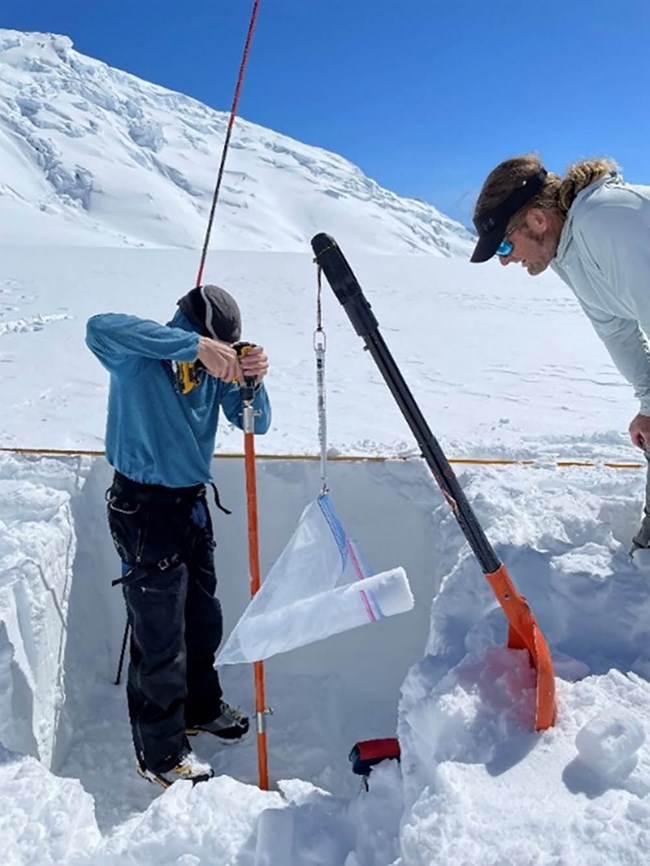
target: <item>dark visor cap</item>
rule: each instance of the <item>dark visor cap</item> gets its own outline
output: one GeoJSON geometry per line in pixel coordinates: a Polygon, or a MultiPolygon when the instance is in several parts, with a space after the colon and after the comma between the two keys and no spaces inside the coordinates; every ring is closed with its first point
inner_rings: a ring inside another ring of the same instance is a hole
{"type": "Polygon", "coordinates": [[[473,264],[487,261],[494,255],[506,232],[508,223],[512,216],[541,189],[544,184],[547,174],[547,170],[543,168],[528,179],[505,199],[492,209],[483,213],[474,219],[474,223],[479,239],[470,260],[473,264]]]}
{"type": "Polygon", "coordinates": [[[241,332],[241,313],[235,300],[226,290],[214,285],[196,286],[178,301],[178,306],[193,327],[200,335],[229,343],[234,343],[240,340],[241,332]]]}

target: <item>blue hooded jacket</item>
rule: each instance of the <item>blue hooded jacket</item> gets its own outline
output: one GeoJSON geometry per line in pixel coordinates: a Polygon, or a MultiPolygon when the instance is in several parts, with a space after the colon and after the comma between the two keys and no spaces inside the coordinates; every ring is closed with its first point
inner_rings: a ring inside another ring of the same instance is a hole
{"type": "MultiPolygon", "coordinates": [[[[242,410],[241,391],[237,384],[224,382],[204,373],[199,384],[187,394],[181,395],[175,388],[172,361],[195,362],[198,354],[199,337],[183,314],[178,310],[168,326],[125,314],[108,313],[91,317],[87,324],[86,344],[110,374],[110,383],[106,437],[106,455],[109,463],[118,471],[136,482],[174,487],[185,487],[209,482],[220,406],[230,422],[242,429],[242,410]]],[[[270,404],[263,384],[256,392],[253,405],[255,410],[254,433],[263,434],[268,430],[271,418],[270,404]]]]}

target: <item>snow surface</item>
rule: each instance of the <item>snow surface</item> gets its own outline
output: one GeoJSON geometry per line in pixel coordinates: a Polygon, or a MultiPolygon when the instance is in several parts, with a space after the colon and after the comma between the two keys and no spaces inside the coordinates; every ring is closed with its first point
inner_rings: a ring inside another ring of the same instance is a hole
{"type": "MultiPolygon", "coordinates": [[[[254,737],[230,749],[199,740],[195,749],[216,768],[216,778],[195,788],[180,782],[164,793],[135,776],[124,688],[113,683],[125,620],[120,593],[109,585],[119,567],[105,523],[104,494],[112,473],[101,456],[0,453],[0,843],[5,864],[232,866],[528,866],[645,865],[650,844],[650,563],[627,556],[640,514],[645,478],[641,461],[623,433],[637,406],[571,297],[557,280],[493,266],[472,267],[459,256],[405,256],[389,198],[375,198],[383,256],[372,255],[361,200],[333,213],[313,203],[314,229],[334,233],[348,256],[380,321],[381,329],[440,442],[451,457],[530,458],[531,465],[456,465],[460,480],[492,543],[537,617],[551,645],[557,673],[558,724],[540,735],[532,732],[534,678],[524,653],[505,649],[505,620],[376,369],[328,288],[324,287],[329,442],[332,456],[358,455],[329,463],[330,492],[337,513],[375,571],[404,567],[415,598],[414,610],[271,659],[266,666],[272,791],[259,791],[254,737]],[[367,793],[350,771],[347,755],[355,740],[399,733],[402,765],[387,762],[373,771],[367,793]],[[605,461],[636,462],[637,468],[609,469],[605,461]],[[588,466],[559,467],[559,459],[586,461],[588,466]]],[[[168,123],[175,136],[190,113],[223,128],[223,116],[74,53],[65,38],[2,32],[0,158],[19,195],[0,195],[3,240],[0,277],[0,446],[102,450],[107,377],[82,344],[86,317],[110,308],[166,320],[196,271],[197,250],[129,248],[165,245],[166,203],[153,192],[152,163],[140,166],[136,183],[119,176],[129,107],[147,105],[147,123],[168,99],[168,123]],[[29,134],[45,137],[73,165],[115,185],[103,212],[64,200],[33,159],[29,134]],[[68,150],[69,141],[92,140],[62,131],[81,82],[87,87],[88,121],[105,124],[91,151],[68,150]],[[40,123],[5,132],[21,91],[23,124],[40,123]],[[114,131],[96,104],[104,92],[114,131]],[[139,211],[136,189],[153,196],[139,211]],[[57,90],[53,83],[67,70],[70,83],[57,90]]],[[[308,239],[312,226],[293,210],[317,177],[324,191],[349,178],[350,165],[337,157],[291,142],[291,147],[316,159],[310,175],[250,167],[256,184],[277,196],[278,223],[301,227],[293,242],[263,218],[237,223],[225,208],[221,219],[240,229],[238,251],[212,254],[206,275],[232,290],[243,306],[246,336],[267,346],[273,429],[257,441],[262,568],[267,573],[320,487],[318,461],[294,458],[318,452],[313,344],[316,291],[308,239]]],[[[231,517],[215,512],[220,593],[229,631],[247,602],[248,584],[243,466],[241,432],[223,426],[213,470],[231,517]]],[[[251,711],[253,674],[243,665],[223,670],[228,698],[251,711]]],[[[154,153],[161,134],[141,124],[131,145],[154,153]]],[[[250,127],[257,158],[276,134],[250,127]]],[[[183,151],[174,138],[168,165],[183,151]]],[[[206,151],[204,190],[214,153],[206,151]]]]}

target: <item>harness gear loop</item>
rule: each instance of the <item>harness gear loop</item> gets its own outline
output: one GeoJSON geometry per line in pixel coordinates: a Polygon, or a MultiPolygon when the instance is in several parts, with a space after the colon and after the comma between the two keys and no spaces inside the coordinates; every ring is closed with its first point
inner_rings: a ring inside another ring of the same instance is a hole
{"type": "Polygon", "coordinates": [[[221,503],[219,493],[216,485],[214,481],[209,481],[210,485],[212,488],[216,507],[224,513],[230,515],[232,512],[228,509],[221,503]]]}

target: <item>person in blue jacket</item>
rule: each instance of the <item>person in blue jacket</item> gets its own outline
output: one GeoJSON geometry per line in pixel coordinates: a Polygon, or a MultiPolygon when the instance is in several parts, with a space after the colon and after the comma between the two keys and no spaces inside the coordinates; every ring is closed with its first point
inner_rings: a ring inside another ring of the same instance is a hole
{"type": "Polygon", "coordinates": [[[607,158],[589,158],[573,164],[562,177],[546,169],[536,154],[526,154],[506,160],[494,168],[485,180],[477,201],[473,219],[479,238],[470,261],[484,262],[495,256],[503,266],[518,262],[534,277],[549,267],[570,287],[621,374],[631,383],[640,406],[629,426],[630,439],[648,458],[645,510],[641,525],[632,542],[632,550],[650,547],[650,323],[650,188],[625,183],[615,163],[607,158]]]}
{"type": "Polygon", "coordinates": [[[87,345],[110,374],[106,444],[106,457],[115,470],[112,486],[107,492],[108,521],[113,541],[122,562],[122,583],[131,635],[127,690],[131,726],[139,774],[166,787],[178,778],[200,781],[213,775],[212,769],[193,754],[187,737],[204,730],[224,740],[238,739],[248,731],[248,718],[225,703],[214,659],[222,637],[222,611],[215,593],[217,583],[213,559],[214,535],[206,497],[220,408],[231,422],[242,428],[242,402],[239,382],[255,377],[254,432],[262,434],[269,429],[271,410],[263,380],[269,366],[264,348],[256,345],[240,356],[233,346],[241,337],[241,315],[235,299],[221,287],[207,285],[193,289],[179,300],[177,312],[167,325],[124,314],[110,313],[92,316],[87,323],[87,345]],[[182,387],[181,363],[192,363],[195,374],[191,387],[182,387]]]}

